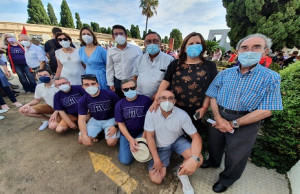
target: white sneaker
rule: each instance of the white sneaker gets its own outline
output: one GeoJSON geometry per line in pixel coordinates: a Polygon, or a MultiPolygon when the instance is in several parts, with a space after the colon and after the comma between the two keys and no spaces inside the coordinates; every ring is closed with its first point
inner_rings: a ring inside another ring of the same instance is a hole
{"type": "MultiPolygon", "coordinates": [[[[178,172],[177,175],[182,184],[182,189],[184,194],[194,194],[194,190],[189,180],[189,179],[188,175],[178,175],[178,172]]],[[[179,170],[178,171],[179,173],[179,170]]]]}
{"type": "Polygon", "coordinates": [[[7,109],[2,109],[4,110],[0,110],[0,114],[4,113],[8,111],[7,109]]]}
{"type": "Polygon", "coordinates": [[[43,123],[39,128],[40,132],[41,131],[45,130],[48,126],[49,122],[47,121],[43,121],[43,123]]]}
{"type": "Polygon", "coordinates": [[[0,120],[3,120],[5,117],[4,116],[0,116],[0,120]]]}

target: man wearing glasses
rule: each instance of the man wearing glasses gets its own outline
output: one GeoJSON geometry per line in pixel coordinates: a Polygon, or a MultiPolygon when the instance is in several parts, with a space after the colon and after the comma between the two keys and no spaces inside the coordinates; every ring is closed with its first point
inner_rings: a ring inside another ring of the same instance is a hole
{"type": "Polygon", "coordinates": [[[184,193],[194,193],[193,189],[187,176],[193,174],[198,167],[202,164],[203,158],[201,154],[202,146],[202,140],[191,120],[187,113],[181,109],[180,109],[175,106],[176,100],[174,94],[170,91],[165,90],[160,93],[158,99],[160,107],[157,111],[147,112],[145,122],[144,128],[146,132],[146,137],[149,149],[153,158],[148,165],[149,175],[152,182],[157,184],[161,183],[166,174],[166,169],[170,162],[170,158],[173,151],[183,156],[184,160],[178,171],[178,176],[182,183],[184,193]],[[192,142],[189,141],[183,137],[185,131],[191,138],[192,142]]]}
{"type": "Polygon", "coordinates": [[[222,157],[225,149],[225,170],[219,174],[219,180],[213,185],[213,191],[218,193],[223,192],[237,180],[240,178],[245,168],[256,138],[260,125],[262,119],[271,116],[271,110],[283,110],[280,89],[280,78],[279,74],[269,69],[264,67],[259,64],[260,59],[268,53],[272,44],[271,40],[262,34],[254,34],[246,37],[239,41],[237,45],[238,59],[241,65],[236,67],[230,68],[219,73],[207,90],[206,95],[211,97],[210,102],[214,117],[216,122],[210,130],[209,145],[209,159],[203,163],[202,168],[215,167],[219,167],[221,162],[222,157]]]}
{"type": "Polygon", "coordinates": [[[148,32],[145,36],[144,44],[146,48],[146,53],[136,59],[134,67],[134,79],[137,80],[137,88],[138,94],[142,94],[148,96],[153,100],[155,96],[159,86],[164,76],[168,66],[173,60],[173,57],[160,51],[161,39],[160,35],[155,32],[148,32]]]}
{"type": "Polygon", "coordinates": [[[140,137],[145,137],[144,132],[144,124],[145,116],[149,108],[152,103],[149,97],[142,95],[138,95],[136,89],[136,81],[131,79],[122,80],[122,91],[124,92],[125,98],[121,99],[117,104],[115,108],[115,119],[121,132],[120,139],[119,155],[119,159],[121,163],[127,165],[131,163],[134,159],[132,153],[138,151],[138,142],[134,139],[140,137]]]}
{"type": "Polygon", "coordinates": [[[121,25],[114,25],[112,28],[112,36],[113,40],[117,43],[116,47],[110,48],[107,53],[107,60],[106,71],[107,83],[111,90],[117,93],[118,97],[125,97],[121,89],[121,80],[126,79],[132,78],[133,74],[134,62],[136,58],[142,55],[141,49],[137,46],[127,43],[127,33],[125,28],[121,25]]]}
{"type": "Polygon", "coordinates": [[[114,146],[117,144],[120,133],[115,126],[114,111],[115,106],[119,98],[115,93],[109,90],[105,90],[99,89],[100,85],[95,74],[85,74],[81,76],[83,90],[84,88],[87,93],[80,98],[78,102],[78,123],[80,131],[78,142],[84,145],[92,145],[93,143],[98,141],[97,137],[100,132],[104,130],[105,136],[106,141],[108,146],[114,146]],[[86,123],[88,112],[90,115],[90,120],[86,123]]]}

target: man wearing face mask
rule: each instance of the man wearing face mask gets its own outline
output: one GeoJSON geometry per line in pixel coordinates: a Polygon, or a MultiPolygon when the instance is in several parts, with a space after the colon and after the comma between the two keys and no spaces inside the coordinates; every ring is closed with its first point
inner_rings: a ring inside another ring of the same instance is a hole
{"type": "Polygon", "coordinates": [[[98,82],[96,75],[92,74],[85,74],[81,76],[82,82],[82,86],[87,93],[78,101],[78,123],[80,131],[78,141],[79,143],[87,146],[92,145],[93,142],[98,142],[97,135],[104,130],[105,136],[106,141],[108,146],[114,146],[117,144],[120,133],[115,126],[114,111],[115,106],[119,98],[113,91],[107,90],[99,89],[100,84],[98,82]],[[86,123],[88,112],[92,118],[86,123]]]}
{"type": "Polygon", "coordinates": [[[242,65],[236,67],[230,68],[219,73],[211,84],[206,93],[207,96],[211,97],[210,102],[214,117],[216,122],[210,130],[209,145],[209,159],[203,163],[202,168],[219,167],[225,149],[225,169],[219,175],[219,180],[214,184],[213,189],[216,192],[223,192],[237,180],[240,178],[245,168],[256,138],[260,126],[261,120],[272,115],[271,110],[283,110],[280,89],[280,78],[279,74],[269,69],[264,67],[259,64],[260,59],[268,53],[272,44],[271,40],[262,34],[255,34],[245,37],[237,43],[238,59],[242,65]]]}
{"type": "Polygon", "coordinates": [[[194,193],[192,186],[190,184],[188,176],[194,173],[197,168],[202,164],[203,158],[201,154],[202,146],[202,140],[200,136],[187,113],[181,109],[175,106],[176,100],[174,94],[170,91],[166,90],[159,93],[159,97],[158,99],[160,107],[157,112],[153,111],[153,112],[147,111],[144,128],[146,132],[146,137],[148,144],[148,146],[153,158],[149,163],[148,167],[150,179],[153,183],[160,184],[165,176],[166,174],[166,169],[169,165],[172,152],[182,155],[184,159],[183,163],[178,170],[178,176],[182,183],[184,193],[194,193]],[[183,137],[185,131],[191,138],[193,142],[190,142],[183,137]]]}
{"type": "Polygon", "coordinates": [[[137,80],[137,88],[138,94],[142,94],[148,96],[153,100],[160,84],[164,76],[168,66],[174,59],[173,57],[160,51],[161,39],[160,35],[155,32],[148,32],[145,36],[144,44],[147,52],[142,55],[135,60],[134,71],[133,75],[134,75],[133,79],[137,80]]]}
{"type": "Polygon", "coordinates": [[[70,81],[66,78],[62,77],[55,79],[55,85],[59,90],[60,91],[56,93],[54,97],[54,110],[59,112],[59,117],[56,122],[53,122],[50,126],[49,124],[49,128],[54,130],[59,133],[65,132],[69,129],[77,129],[78,111],[78,102],[81,97],[85,94],[86,94],[85,90],[79,85],[70,85],[70,81]]]}
{"type": "Polygon", "coordinates": [[[118,124],[120,130],[122,134],[120,136],[119,159],[122,164],[129,165],[134,159],[132,153],[138,151],[138,142],[134,139],[141,136],[145,137],[144,132],[144,124],[145,116],[149,108],[152,103],[149,97],[142,95],[138,95],[136,89],[136,81],[131,79],[123,79],[122,82],[122,91],[124,92],[125,98],[121,99],[117,104],[115,108],[115,119],[118,124]]]}
{"type": "Polygon", "coordinates": [[[111,90],[117,93],[118,97],[125,97],[121,89],[121,80],[126,79],[132,78],[133,74],[134,62],[137,58],[143,54],[140,48],[127,42],[127,33],[125,27],[118,25],[114,25],[112,28],[112,36],[113,40],[117,43],[116,47],[110,48],[107,53],[107,62],[106,71],[107,83],[111,90]]]}
{"type": "Polygon", "coordinates": [[[53,110],[53,101],[55,93],[59,91],[58,90],[53,83],[53,79],[52,81],[53,76],[49,70],[44,69],[40,69],[39,71],[38,69],[37,76],[38,76],[41,83],[37,85],[35,92],[34,99],[30,102],[26,104],[19,109],[19,113],[25,116],[31,117],[40,118],[44,120],[42,125],[39,128],[40,132],[48,127],[49,122],[51,123],[55,121],[57,117],[58,113],[58,112],[53,110]],[[45,101],[45,105],[40,103],[42,99],[45,101]],[[50,115],[48,114],[53,114],[50,118],[46,115],[50,115]]]}
{"type": "Polygon", "coordinates": [[[44,69],[46,66],[47,59],[44,50],[40,47],[33,44],[32,45],[31,38],[25,34],[20,34],[19,36],[19,40],[22,45],[24,46],[25,50],[25,57],[27,65],[35,72],[36,72],[40,69],[44,69]]]}

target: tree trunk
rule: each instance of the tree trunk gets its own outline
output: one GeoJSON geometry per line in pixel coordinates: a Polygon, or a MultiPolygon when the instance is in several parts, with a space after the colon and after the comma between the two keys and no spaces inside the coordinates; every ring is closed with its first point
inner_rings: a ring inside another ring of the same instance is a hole
{"type": "Polygon", "coordinates": [[[146,18],[146,23],[145,34],[147,34],[147,30],[148,20],[148,15],[146,18]]]}

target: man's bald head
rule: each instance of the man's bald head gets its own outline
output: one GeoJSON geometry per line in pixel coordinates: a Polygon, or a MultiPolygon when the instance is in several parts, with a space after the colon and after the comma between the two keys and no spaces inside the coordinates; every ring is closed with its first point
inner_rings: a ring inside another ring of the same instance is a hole
{"type": "Polygon", "coordinates": [[[20,42],[21,41],[30,41],[31,39],[28,35],[24,34],[21,34],[18,36],[20,42]]]}

